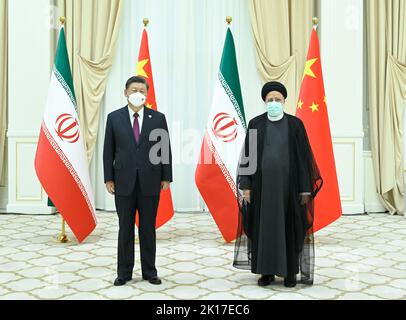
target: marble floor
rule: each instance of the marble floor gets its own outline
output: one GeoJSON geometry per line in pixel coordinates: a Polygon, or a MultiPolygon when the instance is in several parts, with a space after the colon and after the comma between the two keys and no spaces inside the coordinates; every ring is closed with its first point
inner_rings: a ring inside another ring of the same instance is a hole
{"type": "MultiPolygon", "coordinates": [[[[172,222],[158,231],[158,252],[157,265],[163,282],[163,286],[153,286],[141,279],[139,265],[135,269],[134,280],[125,287],[116,288],[112,284],[114,280],[116,263],[117,217],[115,213],[98,212],[99,226],[84,244],[79,245],[74,241],[67,245],[57,244],[53,239],[60,230],[60,216],[36,216],[0,215],[0,299],[73,299],[77,300],[114,299],[152,299],[156,300],[191,299],[225,300],[232,299],[370,299],[406,299],[406,217],[377,214],[358,216],[346,216],[316,235],[316,261],[315,284],[311,287],[298,286],[293,289],[284,288],[282,279],[277,279],[276,283],[266,288],[256,286],[257,277],[247,272],[234,269],[231,265],[233,254],[233,245],[224,243],[209,214],[176,214],[172,222]]],[[[136,262],[139,262],[139,250],[136,246],[136,262]]]]}

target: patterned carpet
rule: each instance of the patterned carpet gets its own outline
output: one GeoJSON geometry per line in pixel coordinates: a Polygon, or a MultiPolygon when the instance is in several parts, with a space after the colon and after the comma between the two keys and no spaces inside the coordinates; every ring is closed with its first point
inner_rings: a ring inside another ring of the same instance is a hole
{"type": "Polygon", "coordinates": [[[368,299],[406,299],[406,221],[404,217],[379,214],[356,216],[346,216],[316,235],[316,266],[315,285],[311,287],[299,285],[293,289],[284,288],[282,278],[266,288],[256,286],[257,276],[231,267],[234,245],[224,244],[210,214],[177,214],[173,221],[158,232],[158,253],[157,262],[159,274],[163,281],[163,286],[153,286],[141,279],[139,264],[139,250],[136,246],[136,267],[133,281],[124,287],[117,288],[112,285],[116,274],[116,248],[118,224],[116,213],[98,212],[99,225],[93,235],[82,246],[74,242],[67,245],[57,244],[53,240],[60,230],[60,216],[30,216],[0,215],[0,299],[155,299],[215,299],[368,299]]]}

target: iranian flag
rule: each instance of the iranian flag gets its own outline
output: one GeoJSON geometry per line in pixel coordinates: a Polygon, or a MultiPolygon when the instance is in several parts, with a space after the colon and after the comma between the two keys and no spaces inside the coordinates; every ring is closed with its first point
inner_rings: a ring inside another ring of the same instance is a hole
{"type": "Polygon", "coordinates": [[[54,67],[52,72],[48,96],[35,159],[35,169],[42,186],[75,235],[79,242],[83,242],[95,228],[97,224],[93,199],[93,195],[83,137],[81,133],[74,90],[72,77],[66,44],[66,40],[64,26],[60,32],[54,67]]]}
{"type": "Polygon", "coordinates": [[[233,35],[229,27],[227,33],[220,68],[216,81],[213,100],[201,151],[200,157],[195,176],[196,184],[224,239],[228,242],[235,240],[237,233],[238,222],[237,187],[236,182],[237,168],[247,129],[239,76],[233,35]]]}

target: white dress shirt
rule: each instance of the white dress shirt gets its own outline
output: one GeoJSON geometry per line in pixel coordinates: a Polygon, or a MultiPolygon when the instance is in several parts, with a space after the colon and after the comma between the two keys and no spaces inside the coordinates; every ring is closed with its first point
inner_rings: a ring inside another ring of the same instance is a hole
{"type": "MultiPolygon", "coordinates": [[[[138,113],[139,117],[138,118],[140,130],[140,135],[142,131],[143,120],[144,118],[144,108],[146,107],[143,107],[138,113]]],[[[134,116],[135,112],[129,107],[128,107],[130,119],[132,129],[134,125],[134,116]]]]}

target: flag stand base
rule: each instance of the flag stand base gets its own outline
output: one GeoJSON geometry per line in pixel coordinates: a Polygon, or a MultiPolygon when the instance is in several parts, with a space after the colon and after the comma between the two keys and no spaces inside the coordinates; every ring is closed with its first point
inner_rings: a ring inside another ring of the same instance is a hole
{"type": "Polygon", "coordinates": [[[67,235],[66,232],[66,223],[64,219],[62,219],[62,228],[61,232],[57,238],[56,241],[57,243],[64,244],[70,243],[71,241],[67,235]]]}
{"type": "Polygon", "coordinates": [[[68,243],[72,242],[71,241],[67,235],[60,234],[57,238],[56,241],[58,243],[64,244],[68,243]]]}

